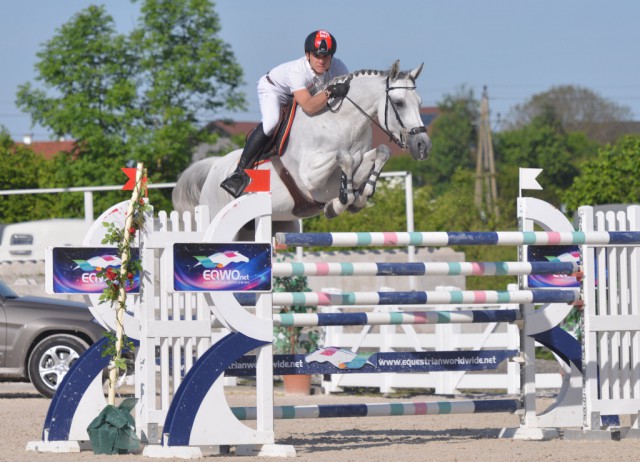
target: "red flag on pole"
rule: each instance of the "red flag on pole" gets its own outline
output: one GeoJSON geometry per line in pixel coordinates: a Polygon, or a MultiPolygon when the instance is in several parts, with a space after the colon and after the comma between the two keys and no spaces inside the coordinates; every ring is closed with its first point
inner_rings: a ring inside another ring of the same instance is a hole
{"type": "Polygon", "coordinates": [[[245,192],[270,192],[270,170],[256,170],[248,169],[244,171],[249,175],[251,179],[250,183],[245,190],[245,192]]]}
{"type": "MultiPolygon", "coordinates": [[[[136,176],[137,172],[137,168],[120,168],[126,174],[128,178],[127,182],[123,185],[122,190],[133,190],[135,186],[136,176]]],[[[146,184],[146,176],[142,180],[143,185],[146,184]]],[[[146,189],[145,194],[146,196],[146,189]]]]}

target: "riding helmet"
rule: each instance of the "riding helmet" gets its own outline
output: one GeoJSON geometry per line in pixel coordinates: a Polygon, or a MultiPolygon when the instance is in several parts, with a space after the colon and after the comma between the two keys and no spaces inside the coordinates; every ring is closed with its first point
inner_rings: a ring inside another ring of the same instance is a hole
{"type": "Polygon", "coordinates": [[[334,55],[337,48],[337,43],[335,37],[325,30],[317,30],[308,35],[305,41],[305,53],[315,53],[321,55],[334,55]]]}

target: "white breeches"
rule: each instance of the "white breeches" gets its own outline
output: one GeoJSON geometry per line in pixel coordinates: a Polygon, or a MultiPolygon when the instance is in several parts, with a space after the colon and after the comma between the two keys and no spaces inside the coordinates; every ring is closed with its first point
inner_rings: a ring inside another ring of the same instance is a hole
{"type": "Polygon", "coordinates": [[[259,100],[261,115],[261,119],[263,126],[263,130],[266,135],[271,135],[276,127],[279,120],[281,106],[286,104],[289,97],[287,96],[281,96],[276,88],[268,82],[265,76],[264,76],[259,79],[257,86],[258,100],[259,100]]]}

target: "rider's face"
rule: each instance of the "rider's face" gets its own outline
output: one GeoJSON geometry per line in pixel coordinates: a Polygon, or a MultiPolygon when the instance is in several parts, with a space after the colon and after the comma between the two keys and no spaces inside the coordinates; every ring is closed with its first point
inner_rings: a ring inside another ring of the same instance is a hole
{"type": "Polygon", "coordinates": [[[321,55],[314,53],[307,53],[307,58],[313,71],[317,74],[321,75],[325,73],[329,68],[331,64],[332,56],[330,55],[321,55]]]}

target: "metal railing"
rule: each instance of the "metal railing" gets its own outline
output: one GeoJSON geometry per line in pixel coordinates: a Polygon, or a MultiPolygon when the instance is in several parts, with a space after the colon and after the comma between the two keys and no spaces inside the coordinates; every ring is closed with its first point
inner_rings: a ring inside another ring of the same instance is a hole
{"type": "MultiPolygon", "coordinates": [[[[0,190],[0,196],[11,195],[46,194],[64,193],[75,192],[80,192],[84,193],[84,214],[86,223],[92,223],[94,220],[94,216],[93,193],[103,191],[115,191],[122,190],[122,185],[116,185],[112,186],[94,186],[78,187],[56,188],[25,189],[13,190],[0,190]]],[[[175,187],[176,183],[167,183],[149,184],[148,189],[163,189],[175,187]]]]}

